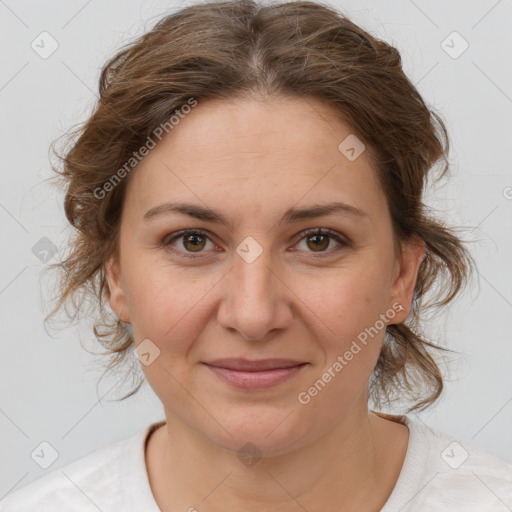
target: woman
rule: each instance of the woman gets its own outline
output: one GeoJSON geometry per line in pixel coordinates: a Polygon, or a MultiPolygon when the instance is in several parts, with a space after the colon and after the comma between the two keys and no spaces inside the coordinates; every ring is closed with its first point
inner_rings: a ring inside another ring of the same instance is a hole
{"type": "Polygon", "coordinates": [[[369,409],[369,402],[409,401],[409,412],[431,406],[442,392],[443,379],[419,324],[427,306],[441,307],[450,302],[464,285],[472,267],[472,259],[453,231],[429,216],[422,202],[423,187],[439,161],[447,168],[448,139],[443,121],[428,108],[403,72],[398,50],[375,38],[327,6],[312,1],[262,6],[248,0],[191,5],[161,20],[155,28],[118,53],[101,71],[99,105],[65,156],[60,173],[67,185],[65,207],[68,220],[77,230],[70,257],[63,263],[61,306],[85,289],[97,297],[102,329],[94,329],[116,364],[135,350],[145,376],[164,406],[165,421],[154,423],[132,437],[103,448],[28,485],[5,499],[2,510],[45,510],[222,511],[241,510],[370,511],[506,510],[512,507],[512,467],[410,417],[388,415],[369,409]],[[107,303],[116,316],[111,324],[107,303]]]}

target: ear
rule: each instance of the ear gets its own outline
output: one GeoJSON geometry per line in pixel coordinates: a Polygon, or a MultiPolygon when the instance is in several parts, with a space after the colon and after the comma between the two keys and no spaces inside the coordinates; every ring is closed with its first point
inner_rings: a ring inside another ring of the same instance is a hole
{"type": "Polygon", "coordinates": [[[426,247],[426,243],[417,236],[413,236],[410,240],[402,243],[402,254],[397,260],[394,280],[392,285],[392,289],[389,306],[397,311],[393,323],[401,323],[406,320],[411,308],[419,269],[425,255],[426,247]]]}
{"type": "Polygon", "coordinates": [[[121,278],[120,267],[118,259],[116,255],[114,255],[109,258],[105,264],[105,270],[107,278],[109,290],[109,303],[111,308],[120,319],[122,321],[126,323],[130,323],[131,319],[128,306],[126,299],[126,295],[121,278]]]}

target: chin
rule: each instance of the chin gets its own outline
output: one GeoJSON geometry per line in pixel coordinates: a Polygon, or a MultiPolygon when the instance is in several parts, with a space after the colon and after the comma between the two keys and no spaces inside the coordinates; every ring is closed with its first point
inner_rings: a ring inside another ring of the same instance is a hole
{"type": "Polygon", "coordinates": [[[306,443],[307,428],[301,420],[284,408],[273,408],[267,407],[240,408],[236,413],[232,412],[217,419],[227,430],[217,429],[208,436],[214,443],[241,456],[246,452],[253,453],[259,456],[276,456],[291,452],[306,443]]]}

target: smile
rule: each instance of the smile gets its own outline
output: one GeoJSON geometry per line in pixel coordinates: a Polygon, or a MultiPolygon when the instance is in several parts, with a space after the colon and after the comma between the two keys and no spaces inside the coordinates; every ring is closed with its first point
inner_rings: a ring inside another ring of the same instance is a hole
{"type": "Polygon", "coordinates": [[[280,359],[272,359],[255,361],[251,361],[240,359],[226,359],[224,360],[219,360],[209,363],[202,363],[207,369],[224,381],[236,387],[248,390],[251,389],[266,389],[277,385],[287,380],[296,374],[309,363],[280,359]]]}

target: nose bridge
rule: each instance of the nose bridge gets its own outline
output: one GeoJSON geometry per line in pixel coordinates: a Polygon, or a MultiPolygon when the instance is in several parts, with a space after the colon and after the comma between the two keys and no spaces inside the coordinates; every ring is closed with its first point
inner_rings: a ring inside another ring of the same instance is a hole
{"type": "Polygon", "coordinates": [[[262,306],[261,302],[268,302],[273,300],[272,293],[272,282],[275,277],[271,270],[272,266],[272,252],[268,245],[264,246],[265,242],[259,237],[259,243],[254,236],[246,236],[236,248],[236,255],[234,258],[234,268],[235,294],[238,295],[237,302],[242,304],[245,300],[250,303],[253,302],[262,306]]]}
{"type": "Polygon", "coordinates": [[[258,340],[263,339],[270,330],[284,326],[285,319],[289,316],[282,310],[286,309],[279,294],[282,289],[275,274],[271,249],[258,241],[254,237],[248,236],[236,248],[232,270],[219,312],[219,322],[226,328],[234,328],[246,339],[258,340]]]}

